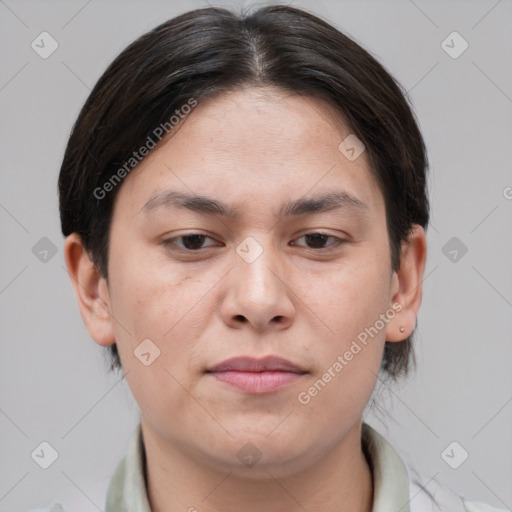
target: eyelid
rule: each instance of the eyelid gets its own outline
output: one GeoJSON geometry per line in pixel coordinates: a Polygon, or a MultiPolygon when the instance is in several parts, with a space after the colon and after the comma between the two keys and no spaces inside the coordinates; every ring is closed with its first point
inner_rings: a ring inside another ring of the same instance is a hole
{"type": "Polygon", "coordinates": [[[333,250],[348,242],[348,240],[328,233],[326,233],[320,230],[312,230],[314,231],[309,231],[305,233],[294,239],[294,241],[303,238],[308,235],[317,234],[322,235],[330,239],[334,239],[334,243],[322,248],[317,249],[305,246],[301,246],[311,251],[320,253],[322,252],[324,253],[330,251],[328,250],[333,250]]]}
{"type": "MultiPolygon", "coordinates": [[[[294,239],[292,243],[308,235],[319,234],[335,241],[326,247],[317,248],[313,248],[302,245],[296,244],[296,246],[304,247],[306,249],[313,252],[324,253],[338,248],[349,241],[349,240],[325,232],[320,229],[315,230],[313,229],[302,234],[294,239]]],[[[199,253],[203,250],[205,250],[215,245],[210,245],[196,249],[188,249],[178,245],[173,241],[195,235],[204,237],[216,241],[210,234],[203,232],[187,232],[180,235],[165,239],[161,242],[165,246],[174,246],[177,250],[186,252],[191,254],[195,253],[199,253]]]]}
{"type": "Polygon", "coordinates": [[[198,253],[203,250],[213,246],[211,245],[195,250],[183,248],[173,242],[176,240],[190,236],[194,236],[194,235],[206,237],[216,241],[214,237],[207,233],[203,232],[187,232],[185,233],[162,240],[162,244],[166,246],[175,246],[179,250],[191,253],[198,253]]]}

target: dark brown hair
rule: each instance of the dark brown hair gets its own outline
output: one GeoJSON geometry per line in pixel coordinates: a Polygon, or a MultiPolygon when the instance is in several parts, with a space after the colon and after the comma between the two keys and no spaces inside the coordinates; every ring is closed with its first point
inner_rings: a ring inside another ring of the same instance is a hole
{"type": "MultiPolygon", "coordinates": [[[[111,187],[105,194],[105,183],[126,176],[126,163],[147,140],[155,138],[155,129],[165,124],[184,105],[202,98],[248,86],[266,86],[326,100],[348,121],[351,131],[365,144],[373,172],[385,199],[387,225],[393,270],[399,269],[401,244],[407,238],[414,223],[427,228],[429,217],[429,204],[426,185],[427,159],[424,143],[406,94],[401,86],[372,55],[351,39],[322,19],[297,8],[276,5],[239,13],[220,8],[207,8],[190,11],[161,24],[132,43],[115,59],[99,79],[80,112],[67,144],[58,182],[61,226],[64,237],[76,231],[101,275],[108,279],[109,232],[116,194],[122,184],[111,187]]],[[[414,362],[412,335],[404,341],[385,344],[382,369],[387,375],[395,378],[408,372],[410,361],[414,362]]],[[[115,344],[109,348],[112,370],[122,368],[117,348],[115,344]]]]}

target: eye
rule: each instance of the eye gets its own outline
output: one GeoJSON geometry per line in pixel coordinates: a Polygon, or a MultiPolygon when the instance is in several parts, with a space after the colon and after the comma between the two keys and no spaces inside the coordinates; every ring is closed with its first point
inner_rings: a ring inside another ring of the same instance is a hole
{"type": "Polygon", "coordinates": [[[167,246],[177,246],[178,248],[190,251],[196,251],[203,248],[203,243],[205,239],[209,239],[213,240],[212,238],[204,234],[195,233],[191,233],[168,239],[163,241],[163,244],[167,246]],[[176,243],[179,240],[183,240],[183,245],[176,243]]]}
{"type": "Polygon", "coordinates": [[[312,244],[312,247],[307,248],[314,249],[325,249],[329,250],[338,246],[346,242],[346,241],[337,237],[318,232],[312,232],[314,233],[309,233],[297,239],[298,240],[305,239],[307,243],[312,244]],[[325,244],[330,238],[334,242],[326,246],[325,244]]]}
{"type": "MultiPolygon", "coordinates": [[[[213,238],[205,234],[197,233],[189,233],[179,236],[164,240],[162,243],[166,246],[176,247],[186,251],[195,252],[212,246],[215,244],[203,245],[206,239],[214,240],[213,238]],[[182,241],[182,243],[177,242],[182,241]]],[[[337,237],[319,232],[313,232],[304,235],[296,240],[304,239],[306,242],[306,247],[315,250],[328,250],[336,248],[347,241],[337,237]],[[326,245],[330,239],[331,243],[326,245]]]]}

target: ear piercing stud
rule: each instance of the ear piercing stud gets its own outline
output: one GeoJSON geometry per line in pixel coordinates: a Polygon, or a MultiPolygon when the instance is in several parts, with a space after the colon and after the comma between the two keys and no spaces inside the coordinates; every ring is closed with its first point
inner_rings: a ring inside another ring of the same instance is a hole
{"type": "Polygon", "coordinates": [[[404,333],[406,329],[404,328],[406,327],[400,327],[400,329],[399,329],[401,333],[404,333]]]}

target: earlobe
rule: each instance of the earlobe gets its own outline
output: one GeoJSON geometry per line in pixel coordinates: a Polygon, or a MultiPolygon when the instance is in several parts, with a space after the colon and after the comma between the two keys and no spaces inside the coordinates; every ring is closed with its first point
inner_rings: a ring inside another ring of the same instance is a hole
{"type": "Polygon", "coordinates": [[[66,238],[64,248],[66,265],[75,293],[82,318],[91,336],[99,345],[108,346],[115,343],[115,339],[110,311],[110,300],[106,280],[99,273],[82,244],[79,234],[73,233],[66,238]]]}
{"type": "Polygon", "coordinates": [[[392,304],[400,305],[400,309],[392,320],[386,325],[386,340],[392,342],[402,341],[411,335],[416,325],[416,321],[422,298],[422,284],[426,261],[427,249],[425,229],[418,225],[414,225],[407,241],[402,244],[400,263],[400,268],[393,274],[391,287],[392,293],[392,304]]]}

